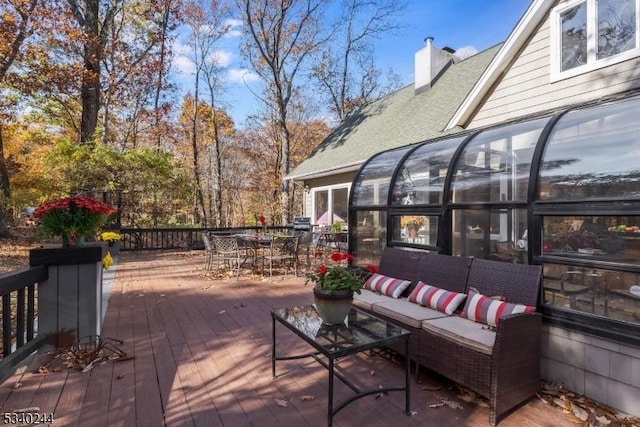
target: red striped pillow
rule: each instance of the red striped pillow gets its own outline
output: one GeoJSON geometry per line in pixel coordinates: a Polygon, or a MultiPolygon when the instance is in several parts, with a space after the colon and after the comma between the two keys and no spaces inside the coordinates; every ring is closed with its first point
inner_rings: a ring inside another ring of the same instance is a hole
{"type": "Polygon", "coordinates": [[[504,301],[495,300],[471,290],[470,291],[466,303],[461,316],[480,323],[484,323],[495,327],[499,324],[499,319],[510,314],[531,312],[535,311],[535,307],[528,306],[521,304],[515,304],[504,301]]]}
{"type": "Polygon", "coordinates": [[[398,298],[402,293],[410,284],[411,282],[407,280],[398,279],[390,277],[377,273],[373,273],[364,284],[364,288],[393,298],[398,298]]]}
{"type": "Polygon", "coordinates": [[[436,310],[444,313],[450,315],[457,309],[464,300],[466,296],[465,294],[446,290],[426,284],[421,281],[420,280],[409,296],[407,300],[436,310]]]}

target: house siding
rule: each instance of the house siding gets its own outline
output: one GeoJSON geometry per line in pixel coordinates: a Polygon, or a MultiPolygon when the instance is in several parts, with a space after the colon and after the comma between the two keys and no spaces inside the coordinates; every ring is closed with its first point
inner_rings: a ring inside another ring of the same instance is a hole
{"type": "Polygon", "coordinates": [[[549,14],[519,54],[467,125],[468,128],[478,128],[545,111],[551,111],[574,104],[586,102],[640,87],[640,59],[636,58],[558,81],[552,82],[550,72],[550,27],[549,14]]]}

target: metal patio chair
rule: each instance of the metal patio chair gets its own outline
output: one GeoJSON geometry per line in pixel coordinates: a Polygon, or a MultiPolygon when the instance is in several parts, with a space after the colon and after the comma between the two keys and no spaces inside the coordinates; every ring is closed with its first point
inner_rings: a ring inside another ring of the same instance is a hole
{"type": "Polygon", "coordinates": [[[225,265],[232,269],[236,268],[236,278],[239,279],[240,269],[246,260],[246,253],[240,249],[235,236],[219,236],[215,235],[212,236],[218,268],[219,269],[221,265],[225,265]]]}
{"type": "Polygon", "coordinates": [[[263,272],[264,270],[264,262],[269,262],[269,278],[272,279],[274,264],[279,263],[293,267],[296,278],[297,276],[298,254],[299,236],[274,236],[271,241],[270,245],[265,252],[263,259],[263,272]]]}

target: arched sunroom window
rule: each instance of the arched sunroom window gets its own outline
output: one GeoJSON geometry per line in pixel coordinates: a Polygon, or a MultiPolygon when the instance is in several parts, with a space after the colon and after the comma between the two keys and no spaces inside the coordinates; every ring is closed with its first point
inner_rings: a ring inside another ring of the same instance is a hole
{"type": "Polygon", "coordinates": [[[453,170],[450,199],[452,210],[451,250],[454,255],[470,256],[522,263],[526,262],[528,244],[527,203],[528,189],[533,155],[540,136],[549,118],[546,117],[529,121],[501,126],[481,132],[470,140],[460,154],[453,170]]]}
{"type": "Polygon", "coordinates": [[[446,176],[451,162],[456,151],[464,139],[462,136],[449,139],[441,140],[426,143],[419,147],[405,158],[399,168],[392,185],[391,204],[391,242],[419,246],[432,249],[439,249],[439,226],[442,216],[446,176]]]}
{"type": "Polygon", "coordinates": [[[355,263],[359,265],[366,265],[372,263],[377,263],[387,240],[387,210],[391,180],[400,161],[412,147],[403,148],[381,153],[373,157],[361,168],[354,181],[351,194],[350,207],[349,231],[350,235],[349,239],[350,251],[356,256],[355,263]]]}
{"type": "Polygon", "coordinates": [[[541,159],[538,190],[538,200],[533,207],[534,218],[540,225],[540,261],[544,268],[543,303],[553,313],[563,312],[569,319],[590,317],[610,320],[609,330],[625,329],[623,325],[635,325],[636,329],[622,334],[625,339],[633,335],[639,336],[637,328],[640,323],[640,97],[570,111],[561,117],[550,134],[541,159]]]}

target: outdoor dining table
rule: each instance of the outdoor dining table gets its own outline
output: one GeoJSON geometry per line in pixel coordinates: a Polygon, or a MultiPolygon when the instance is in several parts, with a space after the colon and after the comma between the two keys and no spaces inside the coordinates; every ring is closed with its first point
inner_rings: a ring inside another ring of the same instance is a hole
{"type": "Polygon", "coordinates": [[[267,248],[270,246],[272,240],[272,236],[263,234],[236,234],[235,236],[238,242],[239,246],[245,248],[252,260],[253,265],[256,266],[257,262],[260,257],[260,250],[267,248]]]}

